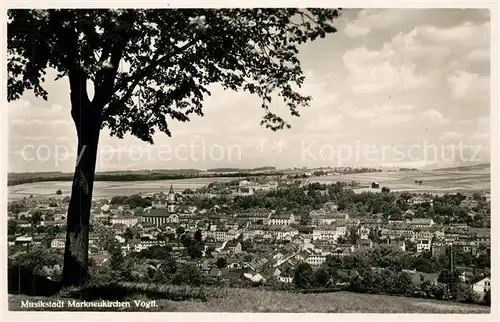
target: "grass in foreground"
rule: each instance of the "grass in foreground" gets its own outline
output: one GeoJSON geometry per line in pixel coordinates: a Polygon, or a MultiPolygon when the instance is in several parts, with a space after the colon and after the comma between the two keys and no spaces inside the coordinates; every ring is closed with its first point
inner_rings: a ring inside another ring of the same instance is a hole
{"type": "MultiPolygon", "coordinates": [[[[345,292],[314,294],[300,294],[288,292],[278,292],[253,289],[226,289],[220,292],[220,296],[209,297],[208,301],[193,300],[179,301],[160,299],[156,300],[157,307],[151,308],[141,308],[133,306],[122,310],[126,311],[171,312],[247,312],[264,313],[268,312],[283,313],[444,313],[467,314],[489,314],[491,308],[477,305],[469,305],[450,302],[382,295],[361,294],[345,292]]],[[[64,299],[60,297],[43,298],[18,295],[9,295],[9,309],[13,311],[26,310],[21,308],[21,301],[28,299],[32,301],[43,300],[53,300],[64,299]]],[[[103,309],[84,309],[88,311],[103,311],[103,309]]],[[[67,308],[63,310],[80,310],[67,308]]],[[[104,309],[109,310],[117,311],[117,309],[104,309]]],[[[143,297],[137,299],[148,300],[143,297]]],[[[128,298],[132,300],[137,298],[128,298]]]]}

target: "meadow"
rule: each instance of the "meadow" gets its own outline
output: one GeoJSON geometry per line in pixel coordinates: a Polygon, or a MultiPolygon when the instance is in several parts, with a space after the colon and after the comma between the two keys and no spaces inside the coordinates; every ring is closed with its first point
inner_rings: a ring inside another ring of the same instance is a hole
{"type": "Polygon", "coordinates": [[[347,174],[336,176],[323,176],[310,179],[311,182],[316,181],[322,183],[329,183],[337,181],[358,181],[361,187],[353,189],[357,192],[365,191],[370,186],[372,182],[378,182],[381,187],[387,187],[393,191],[404,191],[439,194],[460,192],[467,193],[483,190],[490,190],[491,176],[489,169],[479,169],[481,170],[459,171],[442,170],[434,171],[380,172],[372,173],[347,174]],[[414,180],[421,180],[423,184],[416,184],[414,180]]]}
{"type": "MultiPolygon", "coordinates": [[[[385,295],[362,294],[345,292],[314,294],[302,294],[287,292],[270,291],[255,289],[234,289],[221,289],[221,296],[212,296],[206,301],[196,300],[176,301],[161,299],[156,300],[157,307],[147,309],[131,307],[123,310],[130,311],[185,312],[218,312],[291,313],[416,313],[423,314],[427,313],[482,314],[490,314],[490,307],[424,299],[391,296],[385,295]]],[[[40,300],[56,300],[61,298],[28,297],[20,295],[9,295],[9,310],[14,311],[21,311],[21,300],[35,301],[40,300]]]]}
{"type": "MultiPolygon", "coordinates": [[[[167,193],[171,184],[176,192],[181,192],[185,189],[195,189],[203,187],[213,182],[220,182],[234,180],[234,178],[216,177],[214,178],[200,178],[167,180],[141,181],[95,181],[93,196],[97,198],[110,198],[114,196],[122,196],[136,194],[140,193],[145,194],[163,192],[167,193]]],[[[8,194],[9,200],[21,199],[32,195],[35,197],[59,197],[63,198],[70,195],[72,182],[68,181],[49,181],[45,182],[28,183],[8,187],[8,194]],[[62,195],[55,195],[58,188],[62,191],[62,195]]]]}

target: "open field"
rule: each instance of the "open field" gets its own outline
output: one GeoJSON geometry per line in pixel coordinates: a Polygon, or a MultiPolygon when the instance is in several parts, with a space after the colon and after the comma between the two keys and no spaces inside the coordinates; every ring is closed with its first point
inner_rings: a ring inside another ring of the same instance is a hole
{"type": "MultiPolygon", "coordinates": [[[[137,181],[119,181],[115,182],[109,181],[98,181],[94,183],[94,189],[93,196],[99,198],[108,198],[116,196],[130,195],[140,193],[144,194],[160,192],[168,192],[170,185],[172,185],[175,191],[180,192],[187,188],[194,189],[200,188],[214,182],[232,181],[236,178],[215,177],[213,178],[199,178],[171,180],[137,181]]],[[[54,181],[50,182],[42,182],[22,184],[8,187],[8,196],[9,200],[21,199],[32,195],[35,197],[59,197],[63,198],[70,195],[72,182],[68,181],[54,181]],[[62,195],[55,195],[58,189],[62,190],[62,195]]]]}
{"type": "MultiPolygon", "coordinates": [[[[308,182],[332,183],[338,181],[356,181],[360,183],[361,187],[354,190],[358,192],[364,191],[374,181],[379,183],[381,187],[385,186],[394,191],[426,192],[436,194],[453,193],[457,192],[466,193],[483,190],[490,190],[491,175],[489,170],[482,169],[467,171],[452,171],[446,170],[432,171],[384,172],[349,174],[334,176],[326,176],[311,178],[308,182]],[[415,180],[423,180],[422,185],[415,184],[415,180]]],[[[170,180],[132,181],[97,181],[94,185],[94,196],[100,198],[108,198],[119,195],[130,195],[138,193],[144,194],[167,191],[171,185],[179,192],[187,188],[194,189],[205,186],[212,182],[230,181],[237,178],[219,177],[201,178],[170,180]]],[[[8,196],[10,200],[19,199],[30,196],[61,197],[69,196],[71,191],[71,181],[54,181],[52,182],[41,182],[17,185],[8,187],[8,196]],[[55,194],[58,189],[62,190],[61,196],[55,194]]]]}
{"type": "MultiPolygon", "coordinates": [[[[373,295],[344,292],[315,294],[300,294],[285,292],[279,292],[250,289],[228,289],[226,294],[221,298],[212,299],[206,302],[196,301],[184,301],[156,300],[157,307],[149,309],[141,309],[141,311],[172,312],[249,312],[302,313],[444,313],[467,314],[490,314],[490,307],[431,300],[380,295],[373,295]]],[[[52,298],[30,297],[18,295],[9,295],[9,310],[16,311],[21,310],[21,300],[35,301],[40,300],[46,301],[57,300],[61,298],[52,298]]],[[[133,305],[126,311],[138,311],[133,305]]]]}
{"type": "Polygon", "coordinates": [[[490,170],[481,169],[480,170],[464,171],[451,171],[447,170],[431,171],[386,172],[350,174],[335,176],[326,176],[309,179],[315,181],[322,183],[329,183],[337,181],[355,181],[360,183],[361,187],[354,190],[358,192],[364,191],[373,182],[378,182],[381,188],[385,186],[394,191],[426,192],[435,194],[452,193],[458,192],[465,193],[469,193],[482,190],[490,190],[491,177],[490,170]],[[415,180],[422,180],[422,185],[415,184],[415,180]]]}

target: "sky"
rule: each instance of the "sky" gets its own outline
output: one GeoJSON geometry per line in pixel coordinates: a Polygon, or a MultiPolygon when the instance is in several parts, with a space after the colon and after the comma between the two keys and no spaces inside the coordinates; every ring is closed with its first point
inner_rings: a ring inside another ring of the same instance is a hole
{"type": "MultiPolygon", "coordinates": [[[[301,93],[311,95],[313,99],[309,107],[300,110],[301,117],[292,117],[283,105],[274,100],[271,109],[291,123],[292,129],[274,132],[258,125],[264,114],[258,99],[249,94],[222,90],[217,86],[212,87],[212,96],[205,100],[203,117],[194,116],[190,122],[171,124],[172,137],[157,132],[153,146],[129,135],[121,139],[110,137],[107,128],[101,134],[97,171],[238,167],[243,168],[274,166],[279,168],[341,166],[428,167],[463,164],[470,162],[490,162],[490,19],[488,10],[464,9],[345,9],[342,16],[336,23],[337,33],[300,47],[299,57],[306,77],[301,93]]],[[[74,171],[75,163],[76,134],[70,114],[68,79],[55,80],[46,76],[45,87],[49,94],[48,102],[27,92],[19,100],[8,103],[8,172],[74,171]]]]}

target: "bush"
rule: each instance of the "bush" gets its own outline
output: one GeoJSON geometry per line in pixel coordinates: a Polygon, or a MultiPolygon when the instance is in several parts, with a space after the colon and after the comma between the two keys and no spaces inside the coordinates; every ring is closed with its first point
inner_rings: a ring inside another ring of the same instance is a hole
{"type": "Polygon", "coordinates": [[[469,287],[465,287],[460,289],[460,292],[457,299],[461,302],[464,303],[478,303],[481,301],[480,300],[477,294],[469,287]]]}
{"type": "Polygon", "coordinates": [[[487,291],[484,295],[483,299],[483,303],[486,305],[491,306],[491,292],[492,291],[488,290],[487,291]]]}

